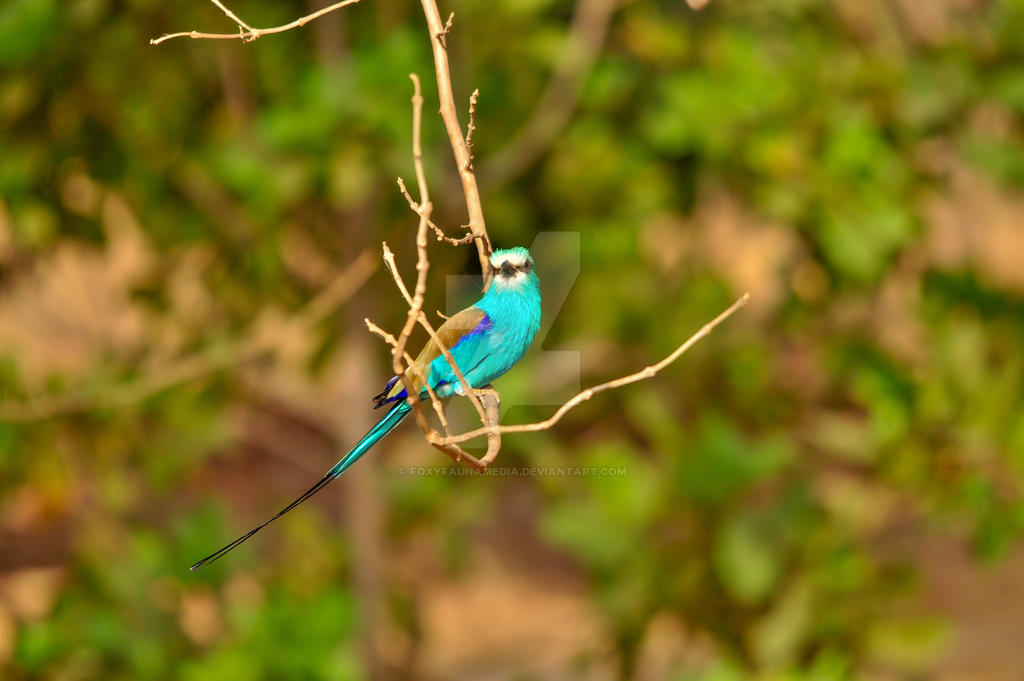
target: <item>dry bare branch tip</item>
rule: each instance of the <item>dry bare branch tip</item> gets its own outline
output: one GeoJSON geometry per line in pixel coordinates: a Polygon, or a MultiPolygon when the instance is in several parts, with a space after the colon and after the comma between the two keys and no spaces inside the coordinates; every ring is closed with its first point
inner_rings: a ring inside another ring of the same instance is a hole
{"type": "Polygon", "coordinates": [[[419,215],[421,208],[420,204],[413,199],[408,191],[403,178],[397,177],[397,183],[401,192],[408,202],[411,209],[419,215]]]}
{"type": "Polygon", "coordinates": [[[378,326],[368,318],[364,318],[364,322],[370,332],[379,336],[388,344],[393,347],[397,345],[397,341],[393,335],[378,326]]]}
{"type": "Polygon", "coordinates": [[[382,259],[395,280],[401,294],[408,304],[412,306],[413,300],[406,287],[397,269],[394,255],[385,240],[382,244],[382,259]]]}
{"type": "Polygon", "coordinates": [[[243,21],[228,8],[219,1],[221,0],[211,0],[216,6],[224,12],[226,16],[238,24],[240,29],[247,31],[252,32],[253,28],[243,21]]]}
{"type": "Polygon", "coordinates": [[[478,238],[477,235],[469,234],[464,237],[460,238],[449,237],[442,232],[437,226],[432,223],[430,225],[436,232],[438,241],[443,241],[453,246],[468,245],[478,238]]]}
{"type": "MultiPolygon", "coordinates": [[[[403,179],[399,176],[397,183],[403,196],[407,201],[411,209],[421,217],[427,221],[427,225],[432,229],[435,234],[437,241],[442,242],[442,241],[454,246],[466,245],[472,243],[475,238],[481,238],[476,235],[471,233],[464,237],[458,238],[447,236],[444,230],[426,216],[432,209],[432,205],[428,202],[425,206],[417,203],[411,196],[405,184],[403,179]]],[[[461,227],[469,229],[465,224],[461,227]]]]}
{"type": "Polygon", "coordinates": [[[451,29],[453,23],[454,17],[454,12],[451,12],[442,30],[436,34],[436,37],[441,44],[446,48],[446,42],[445,38],[449,33],[451,29]]]}
{"type": "Polygon", "coordinates": [[[466,137],[466,142],[468,153],[468,158],[464,168],[472,171],[474,158],[473,149],[473,134],[476,129],[476,112],[477,102],[480,94],[479,89],[475,89],[470,97],[469,112],[469,118],[466,137]]]}

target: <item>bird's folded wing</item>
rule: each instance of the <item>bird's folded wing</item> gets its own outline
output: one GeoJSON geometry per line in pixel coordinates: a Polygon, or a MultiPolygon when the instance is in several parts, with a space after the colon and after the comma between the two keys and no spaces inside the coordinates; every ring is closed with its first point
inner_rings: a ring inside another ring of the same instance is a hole
{"type": "MultiPolygon", "coordinates": [[[[463,340],[481,334],[489,328],[490,321],[485,312],[478,308],[471,306],[450,317],[437,331],[438,338],[451,353],[462,370],[469,370],[463,366],[465,362],[457,348],[463,340]]],[[[415,360],[415,364],[423,376],[430,376],[430,364],[443,354],[434,339],[430,339],[415,360]]],[[[410,369],[407,373],[416,388],[422,390],[423,385],[416,372],[410,369]]],[[[388,399],[396,396],[403,392],[402,382],[397,382],[389,392],[388,399]]]]}

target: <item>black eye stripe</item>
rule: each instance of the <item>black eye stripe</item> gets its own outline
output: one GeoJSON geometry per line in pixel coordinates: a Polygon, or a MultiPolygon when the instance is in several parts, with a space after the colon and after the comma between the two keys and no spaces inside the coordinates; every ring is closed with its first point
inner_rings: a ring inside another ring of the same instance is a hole
{"type": "Polygon", "coordinates": [[[491,271],[495,273],[500,273],[507,267],[512,273],[523,272],[528,274],[533,268],[533,264],[528,260],[518,265],[514,264],[510,261],[503,261],[499,264],[496,265],[491,262],[490,267],[491,271]]]}

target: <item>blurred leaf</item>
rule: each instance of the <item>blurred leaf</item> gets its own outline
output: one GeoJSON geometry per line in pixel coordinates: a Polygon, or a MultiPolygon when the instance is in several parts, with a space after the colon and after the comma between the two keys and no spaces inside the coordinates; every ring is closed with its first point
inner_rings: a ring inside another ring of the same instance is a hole
{"type": "Polygon", "coordinates": [[[51,39],[56,17],[56,8],[53,0],[12,0],[0,9],[0,65],[7,67],[20,65],[43,49],[51,39]]]}
{"type": "Polygon", "coordinates": [[[776,553],[776,545],[752,519],[739,516],[729,520],[719,532],[714,551],[714,563],[718,574],[730,594],[744,604],[756,604],[764,600],[775,586],[781,571],[780,558],[776,553]]]}

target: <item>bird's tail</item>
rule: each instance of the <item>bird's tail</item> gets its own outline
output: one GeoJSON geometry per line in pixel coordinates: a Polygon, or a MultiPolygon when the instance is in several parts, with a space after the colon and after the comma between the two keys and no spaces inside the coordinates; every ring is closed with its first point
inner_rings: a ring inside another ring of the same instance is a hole
{"type": "Polygon", "coordinates": [[[339,477],[377,442],[389,433],[403,420],[410,410],[409,405],[403,400],[395,404],[385,415],[361,440],[312,487],[271,518],[190,567],[190,571],[195,571],[207,564],[215,561],[247,540],[267,525],[291,510],[319,491],[333,480],[339,477]]]}

